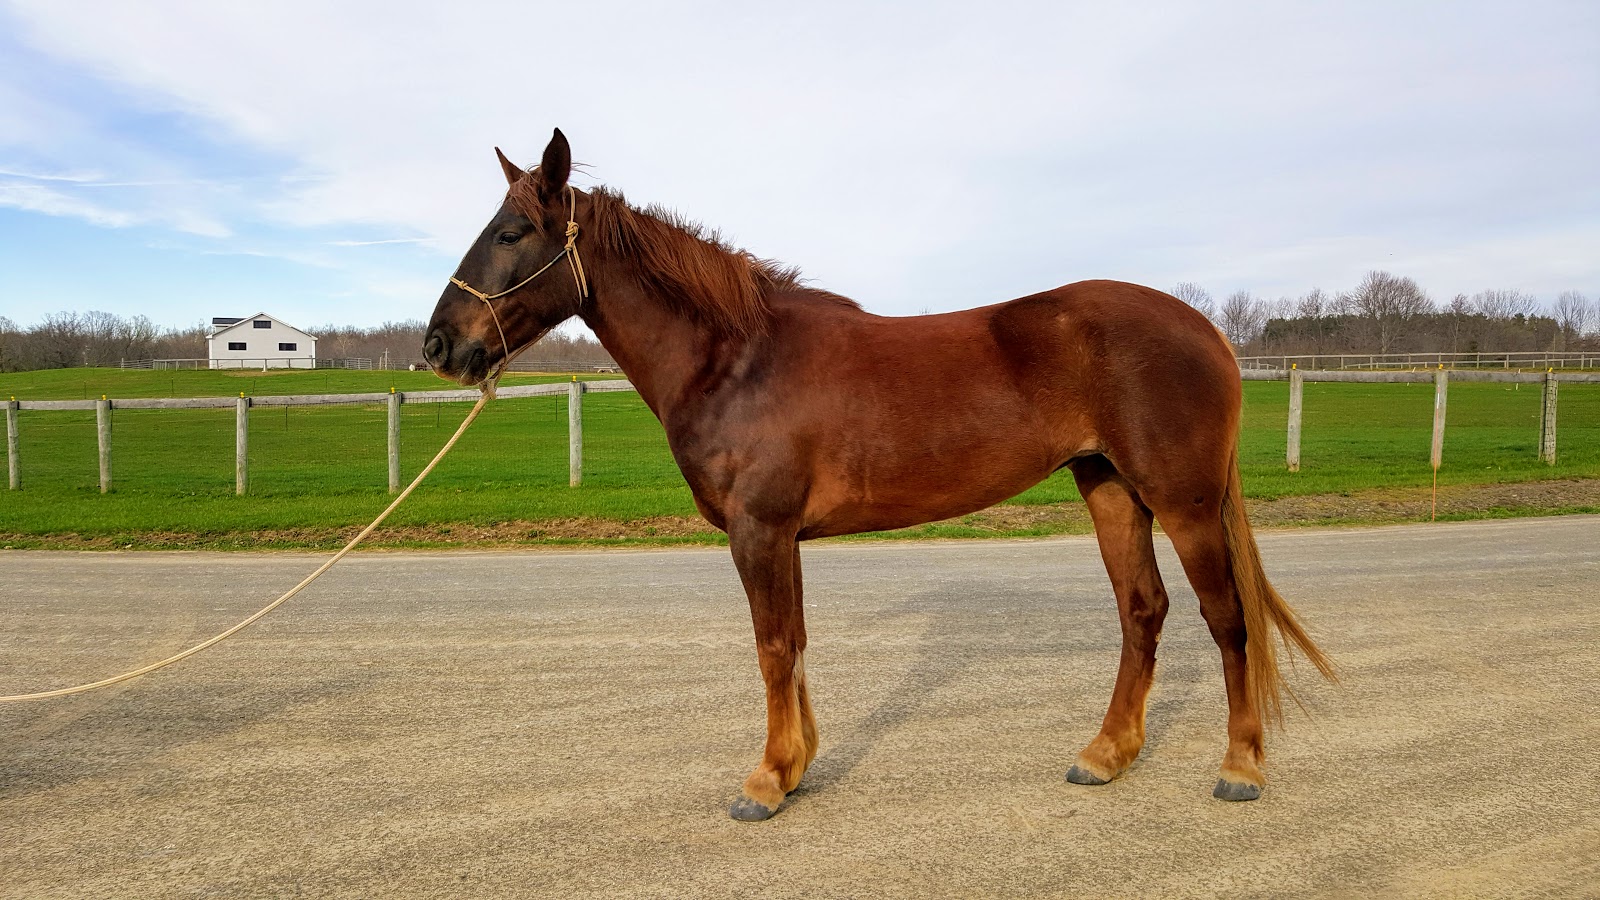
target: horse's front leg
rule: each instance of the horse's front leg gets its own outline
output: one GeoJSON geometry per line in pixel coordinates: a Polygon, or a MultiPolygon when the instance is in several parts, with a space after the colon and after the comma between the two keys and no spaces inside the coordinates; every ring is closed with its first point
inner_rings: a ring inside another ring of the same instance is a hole
{"type": "Polygon", "coordinates": [[[733,521],[728,530],[731,551],[749,599],[761,672],[765,683],[768,731],[763,759],[744,784],[742,796],[730,807],[730,815],[737,820],[758,821],[774,816],[787,793],[794,789],[815,755],[818,743],[817,730],[806,687],[803,654],[806,644],[798,547],[795,529],[779,528],[751,521],[733,521]]]}

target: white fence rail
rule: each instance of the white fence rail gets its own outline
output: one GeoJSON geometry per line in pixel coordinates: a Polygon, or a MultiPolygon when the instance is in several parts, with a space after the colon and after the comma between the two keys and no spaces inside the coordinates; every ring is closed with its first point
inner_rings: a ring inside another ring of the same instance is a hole
{"type": "MultiPolygon", "coordinates": [[[[221,368],[273,369],[278,368],[300,368],[405,371],[426,371],[430,367],[420,358],[399,357],[360,358],[356,357],[318,357],[313,361],[308,359],[256,358],[213,360],[202,358],[142,359],[123,359],[115,366],[121,369],[160,370],[191,370],[221,368]]],[[[507,370],[515,372],[596,373],[619,373],[620,369],[614,362],[582,363],[554,360],[526,359],[518,357],[507,370]]]]}
{"type": "Polygon", "coordinates": [[[221,359],[191,358],[120,360],[117,369],[158,370],[245,369],[342,369],[369,370],[375,368],[371,358],[312,358],[308,357],[290,358],[231,358],[221,359]]]}
{"type": "MultiPolygon", "coordinates": [[[[197,398],[146,398],[83,400],[5,400],[9,482],[10,490],[21,490],[18,411],[96,411],[101,493],[110,492],[112,485],[110,412],[114,409],[149,410],[234,408],[235,412],[236,494],[247,494],[249,485],[248,441],[250,409],[257,407],[290,407],[343,404],[387,404],[388,483],[391,494],[400,490],[399,443],[399,420],[402,403],[474,402],[481,394],[475,389],[437,391],[306,395],[282,395],[197,398]]],[[[634,391],[632,383],[622,380],[583,382],[575,380],[569,383],[510,386],[498,388],[497,396],[508,399],[560,395],[569,397],[569,483],[575,487],[581,483],[582,462],[581,407],[584,393],[634,391]]]]}
{"type": "Polygon", "coordinates": [[[1435,369],[1441,366],[1454,369],[1583,369],[1600,367],[1600,350],[1577,351],[1475,352],[1434,352],[1426,353],[1286,355],[1239,357],[1241,369],[1286,370],[1296,368],[1307,370],[1402,369],[1421,366],[1435,369]]]}

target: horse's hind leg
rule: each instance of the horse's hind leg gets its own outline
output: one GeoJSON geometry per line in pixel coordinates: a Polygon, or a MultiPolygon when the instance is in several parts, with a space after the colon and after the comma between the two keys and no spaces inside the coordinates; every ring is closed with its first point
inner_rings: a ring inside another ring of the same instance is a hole
{"type": "Polygon", "coordinates": [[[1263,721],[1248,682],[1247,630],[1241,599],[1233,575],[1222,517],[1214,505],[1162,516],[1162,522],[1185,569],[1186,574],[1199,599],[1202,615],[1222,655],[1225,686],[1229,706],[1228,745],[1213,794],[1223,800],[1252,800],[1259,797],[1264,783],[1264,756],[1263,721]]]}
{"type": "Polygon", "coordinates": [[[1169,602],[1158,570],[1152,539],[1152,514],[1128,482],[1101,455],[1075,460],[1071,469],[1093,519],[1100,550],[1116,596],[1123,637],[1121,659],[1112,698],[1099,734],[1081,753],[1065,777],[1075,784],[1102,785],[1120,775],[1136,758],[1144,743],[1145,705],[1153,678],[1157,645],[1169,602]]]}
{"type": "Polygon", "coordinates": [[[803,612],[799,551],[794,532],[749,521],[729,522],[730,549],[749,598],[761,671],[766,686],[768,733],[762,760],[744,784],[742,795],[728,810],[733,819],[759,822],[774,815],[787,793],[794,789],[815,755],[819,738],[806,686],[803,659],[806,640],[803,612]]]}

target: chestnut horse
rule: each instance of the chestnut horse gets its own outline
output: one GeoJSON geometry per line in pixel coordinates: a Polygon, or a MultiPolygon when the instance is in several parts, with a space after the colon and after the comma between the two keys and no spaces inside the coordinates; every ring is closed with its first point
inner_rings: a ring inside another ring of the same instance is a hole
{"type": "Polygon", "coordinates": [[[1213,794],[1224,800],[1254,800],[1263,786],[1263,722],[1282,715],[1273,630],[1331,678],[1332,668],[1266,578],[1243,504],[1236,454],[1242,389],[1230,345],[1204,316],[1168,294],[1112,280],[1080,282],[1004,303],[946,314],[891,318],[869,314],[847,298],[803,286],[797,273],[733,248],[664,210],[634,208],[613,190],[570,187],[570,145],[557,129],[537,169],[525,172],[496,151],[510,187],[505,201],[469,251],[437,304],[425,342],[424,355],[437,373],[465,384],[481,383],[519,351],[574,315],[594,331],[664,427],[671,450],[705,519],[725,532],[750,604],[768,709],[764,755],[729,811],[736,820],[768,819],[799,781],[818,750],[818,732],[806,683],[800,540],[911,526],[973,512],[1013,496],[1066,466],[1088,506],[1117,601],[1123,637],[1120,666],[1103,726],[1065,775],[1076,785],[1102,785],[1121,774],[1140,752],[1157,645],[1168,602],[1151,541],[1155,519],[1171,539],[1222,656],[1229,713],[1226,750],[1213,794]]]}

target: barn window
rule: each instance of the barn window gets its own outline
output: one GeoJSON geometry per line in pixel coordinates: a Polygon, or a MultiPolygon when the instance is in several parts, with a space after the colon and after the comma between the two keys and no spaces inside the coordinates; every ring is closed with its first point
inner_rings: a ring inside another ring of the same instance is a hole
{"type": "Polygon", "coordinates": [[[229,342],[228,349],[231,351],[235,350],[242,351],[247,349],[245,342],[229,342]]]}
{"type": "Polygon", "coordinates": [[[270,329],[273,323],[269,320],[253,320],[253,327],[257,329],[270,329]]]}
{"type": "Polygon", "coordinates": [[[278,347],[279,351],[297,351],[297,343],[291,343],[279,342],[278,347]]]}

